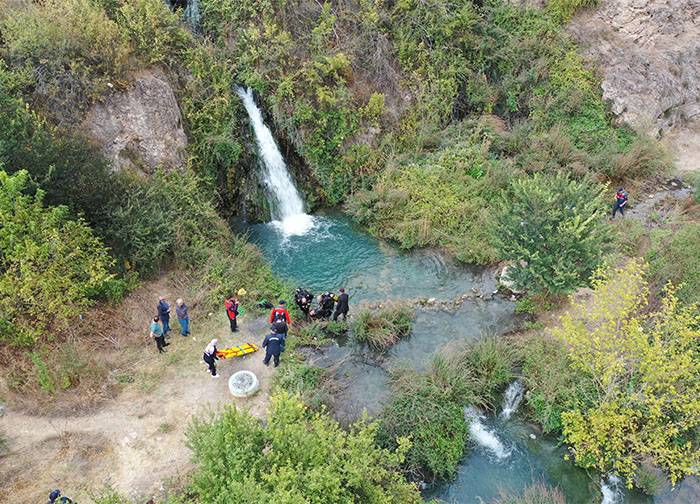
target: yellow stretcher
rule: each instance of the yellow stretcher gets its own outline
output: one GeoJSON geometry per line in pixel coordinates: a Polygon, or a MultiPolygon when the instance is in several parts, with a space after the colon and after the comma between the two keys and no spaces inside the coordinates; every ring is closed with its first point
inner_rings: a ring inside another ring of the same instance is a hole
{"type": "Polygon", "coordinates": [[[228,348],[224,349],[218,350],[216,354],[220,359],[225,359],[229,358],[238,357],[248,354],[253,353],[259,350],[259,346],[250,343],[246,343],[240,346],[228,348]]]}

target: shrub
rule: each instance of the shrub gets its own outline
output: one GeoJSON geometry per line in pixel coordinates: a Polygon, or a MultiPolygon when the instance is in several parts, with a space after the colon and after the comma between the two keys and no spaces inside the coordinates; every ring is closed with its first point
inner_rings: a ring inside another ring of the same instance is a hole
{"type": "Polygon", "coordinates": [[[107,250],[82,220],[70,220],[66,207],[46,207],[43,203],[44,192],[38,189],[33,196],[24,194],[30,184],[27,171],[21,171],[11,176],[0,170],[0,221],[4,224],[0,228],[0,310],[5,328],[1,334],[2,341],[15,347],[32,345],[42,336],[49,340],[56,332],[67,327],[71,320],[93,303],[90,296],[98,293],[111,278],[109,272],[112,262],[107,250]]]}
{"type": "Polygon", "coordinates": [[[602,218],[608,213],[603,196],[604,188],[591,183],[574,181],[565,175],[545,176],[535,174],[529,177],[520,178],[512,182],[508,197],[502,199],[497,217],[499,232],[495,238],[504,258],[514,263],[508,275],[518,288],[537,294],[553,295],[570,292],[577,287],[585,285],[590,274],[600,263],[609,241],[608,228],[602,218]]]}
{"type": "Polygon", "coordinates": [[[656,310],[650,310],[643,263],[630,261],[626,266],[600,275],[594,280],[594,291],[591,299],[574,305],[573,310],[562,317],[561,326],[553,331],[553,335],[568,346],[572,372],[593,381],[596,387],[595,402],[587,408],[566,410],[562,415],[563,433],[573,452],[578,464],[604,472],[613,471],[627,478],[630,485],[642,458],[667,470],[673,483],[685,475],[695,473],[699,459],[697,432],[700,422],[697,412],[700,407],[700,353],[697,342],[700,337],[700,312],[697,305],[681,306],[672,287],[668,289],[656,310]]]}
{"type": "Polygon", "coordinates": [[[329,378],[325,369],[310,365],[304,362],[297,353],[291,353],[285,359],[285,363],[276,374],[274,378],[274,386],[276,391],[283,391],[291,395],[295,395],[301,398],[302,402],[313,409],[318,409],[323,405],[328,403],[330,390],[329,378]]]}
{"type": "Polygon", "coordinates": [[[534,484],[525,488],[521,496],[507,495],[500,497],[492,502],[492,504],[566,504],[566,499],[563,493],[557,487],[549,487],[543,484],[534,484]]]}
{"type": "Polygon", "coordinates": [[[668,281],[677,286],[676,295],[678,299],[687,304],[700,303],[700,261],[698,261],[698,250],[700,250],[700,223],[691,222],[683,225],[678,230],[657,230],[652,233],[652,243],[646,258],[650,262],[652,278],[658,286],[664,286],[668,281]]]}
{"type": "Polygon", "coordinates": [[[348,324],[344,321],[331,321],[315,320],[302,325],[295,324],[290,331],[291,337],[289,341],[293,348],[304,346],[319,347],[329,344],[333,340],[345,336],[348,331],[348,324]]]}
{"type": "Polygon", "coordinates": [[[546,6],[546,10],[558,21],[562,23],[566,23],[580,10],[587,7],[597,6],[598,0],[548,0],[546,6]]]}
{"type": "Polygon", "coordinates": [[[366,344],[375,351],[382,352],[387,350],[402,338],[408,336],[411,332],[414,310],[408,306],[392,306],[376,311],[372,311],[368,309],[363,309],[354,317],[351,327],[354,339],[361,344],[366,344]]]}
{"type": "Polygon", "coordinates": [[[196,468],[188,492],[192,499],[199,502],[247,502],[251,504],[273,502],[318,502],[417,503],[421,501],[419,493],[414,486],[405,482],[397,470],[408,445],[406,439],[398,441],[399,447],[395,452],[379,448],[375,444],[377,424],[356,423],[349,432],[343,431],[336,422],[323,413],[310,413],[298,399],[283,394],[272,397],[266,428],[248,414],[232,408],[225,410],[220,417],[209,421],[195,421],[188,433],[189,445],[193,449],[196,468]]]}

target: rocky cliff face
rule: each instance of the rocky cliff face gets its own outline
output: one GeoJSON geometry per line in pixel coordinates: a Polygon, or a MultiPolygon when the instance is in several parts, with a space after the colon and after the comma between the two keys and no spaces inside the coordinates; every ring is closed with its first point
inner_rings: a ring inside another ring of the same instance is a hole
{"type": "Polygon", "coordinates": [[[181,114],[173,90],[165,76],[161,72],[148,71],[138,74],[125,92],[112,95],[104,102],[93,106],[83,124],[84,130],[101,148],[107,158],[111,161],[114,170],[137,169],[148,174],[153,173],[158,165],[168,169],[176,169],[182,167],[185,161],[185,149],[187,145],[187,138],[183,129],[181,114]]]}
{"type": "Polygon", "coordinates": [[[602,72],[604,98],[611,100],[613,112],[631,125],[659,136],[685,128],[700,116],[700,0],[601,0],[599,7],[583,12],[571,22],[569,30],[583,51],[602,72]]]}

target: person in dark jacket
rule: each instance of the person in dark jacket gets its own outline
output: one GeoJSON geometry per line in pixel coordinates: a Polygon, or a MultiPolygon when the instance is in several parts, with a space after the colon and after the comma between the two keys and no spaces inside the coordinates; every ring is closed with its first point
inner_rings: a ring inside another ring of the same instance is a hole
{"type": "Polygon", "coordinates": [[[218,343],[218,339],[212,339],[205,349],[203,354],[203,358],[204,362],[208,364],[209,368],[212,378],[219,378],[216,369],[215,361],[218,360],[217,351],[216,347],[218,343]]]}
{"type": "Polygon", "coordinates": [[[183,337],[187,337],[190,333],[189,326],[189,322],[188,307],[181,298],[180,298],[176,300],[176,313],[180,327],[180,332],[183,337]]]}
{"type": "Polygon", "coordinates": [[[285,335],[277,333],[271,333],[265,337],[262,346],[267,350],[263,362],[267,366],[269,366],[270,359],[274,357],[274,367],[279,366],[280,356],[285,335]]]}
{"type": "Polygon", "coordinates": [[[628,195],[624,188],[620,187],[615,196],[616,201],[612,213],[612,218],[614,219],[617,212],[619,211],[624,218],[624,211],[628,202],[628,195]]]}
{"type": "Polygon", "coordinates": [[[346,320],[349,309],[349,297],[344,288],[339,289],[340,294],[337,302],[335,307],[335,311],[331,320],[336,321],[341,314],[344,320],[346,320]]]}
{"type": "Polygon", "coordinates": [[[166,336],[171,330],[169,323],[170,309],[169,305],[166,300],[164,296],[159,296],[159,302],[157,306],[157,312],[160,319],[163,325],[163,336],[166,336]]]}
{"type": "Polygon", "coordinates": [[[49,500],[47,504],[55,504],[59,503],[62,504],[70,504],[75,502],[68,497],[62,496],[60,490],[56,489],[49,494],[49,500]]]}
{"type": "Polygon", "coordinates": [[[237,297],[232,296],[225,300],[225,305],[226,313],[230,323],[230,328],[232,333],[237,331],[237,320],[239,309],[239,303],[237,297]]]}

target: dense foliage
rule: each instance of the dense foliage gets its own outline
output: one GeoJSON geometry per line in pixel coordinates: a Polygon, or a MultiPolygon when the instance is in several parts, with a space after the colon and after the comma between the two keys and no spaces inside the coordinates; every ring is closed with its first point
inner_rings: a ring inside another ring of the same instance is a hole
{"type": "Polygon", "coordinates": [[[387,350],[402,338],[410,334],[413,322],[414,309],[409,306],[398,305],[383,308],[377,311],[373,311],[369,309],[362,309],[354,316],[351,325],[353,338],[360,344],[366,344],[375,351],[382,352],[387,350]]]}
{"type": "Polygon", "coordinates": [[[376,423],[358,423],[346,432],[324,413],[312,413],[296,398],[285,395],[272,397],[268,419],[265,428],[255,418],[232,407],[210,422],[195,421],[189,433],[189,444],[193,451],[196,470],[185,501],[204,502],[294,503],[300,502],[375,503],[417,503],[422,501],[416,488],[405,481],[397,470],[410,443],[404,439],[398,440],[399,447],[395,452],[379,448],[375,445],[376,423]]]}
{"type": "Polygon", "coordinates": [[[609,232],[603,217],[607,215],[607,207],[604,202],[603,188],[584,182],[577,182],[562,174],[551,176],[535,175],[512,181],[508,195],[502,199],[498,213],[496,241],[503,257],[513,263],[507,274],[517,288],[540,294],[554,294],[567,293],[586,283],[590,275],[599,265],[609,244],[609,232]]]}
{"type": "Polygon", "coordinates": [[[11,176],[0,169],[0,282],[0,342],[15,347],[32,347],[41,339],[51,340],[55,332],[65,327],[94,301],[95,297],[102,293],[112,278],[109,272],[112,262],[107,249],[82,220],[71,220],[66,207],[48,207],[43,204],[44,191],[38,190],[33,194],[27,194],[31,189],[27,172],[21,171],[11,176]]]}
{"type": "Polygon", "coordinates": [[[697,305],[681,306],[672,287],[668,288],[658,307],[650,307],[643,264],[631,260],[627,265],[596,277],[591,298],[574,304],[573,309],[562,317],[561,326],[552,331],[554,339],[565,346],[560,348],[548,343],[542,347],[547,353],[535,350],[523,369],[531,390],[527,401],[547,428],[561,428],[578,464],[605,472],[613,471],[633,481],[642,461],[649,460],[667,471],[673,481],[698,470],[698,442],[700,375],[700,355],[697,348],[700,335],[700,318],[697,305]]]}
{"type": "Polygon", "coordinates": [[[680,301],[689,304],[695,303],[700,305],[700,260],[698,260],[700,243],[700,222],[689,222],[676,229],[663,229],[652,233],[652,244],[646,256],[651,266],[651,273],[656,281],[662,286],[670,281],[677,286],[676,294],[680,301]]]}

